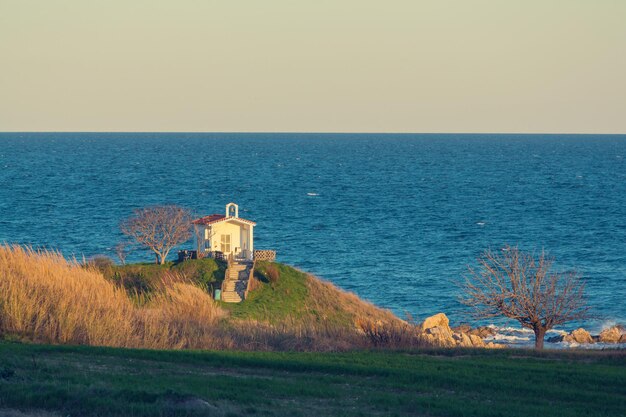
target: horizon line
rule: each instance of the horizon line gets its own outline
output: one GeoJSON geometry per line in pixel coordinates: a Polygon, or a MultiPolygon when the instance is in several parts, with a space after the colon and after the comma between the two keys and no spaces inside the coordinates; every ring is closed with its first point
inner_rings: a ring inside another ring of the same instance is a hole
{"type": "Polygon", "coordinates": [[[0,134],[41,134],[52,133],[75,134],[155,134],[244,134],[281,134],[342,135],[456,135],[524,135],[528,136],[533,135],[550,135],[605,136],[625,136],[626,132],[622,133],[599,133],[577,132],[393,132],[343,131],[182,131],[166,130],[162,131],[118,130],[105,131],[95,130],[87,130],[83,131],[77,130],[36,130],[32,131],[26,130],[8,130],[6,131],[0,131],[0,134]]]}

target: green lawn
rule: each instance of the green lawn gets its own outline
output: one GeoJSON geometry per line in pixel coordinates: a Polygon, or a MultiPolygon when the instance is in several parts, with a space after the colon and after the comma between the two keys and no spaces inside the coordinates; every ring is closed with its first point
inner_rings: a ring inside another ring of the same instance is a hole
{"type": "Polygon", "coordinates": [[[265,273],[268,262],[259,262],[256,267],[255,274],[262,283],[261,287],[251,292],[244,302],[236,304],[222,303],[222,307],[230,311],[232,317],[240,319],[251,319],[273,323],[289,317],[296,319],[301,317],[307,306],[308,292],[306,285],[306,274],[286,265],[273,263],[281,275],[276,283],[270,283],[265,273]]]}
{"type": "Polygon", "coordinates": [[[436,416],[623,416],[626,409],[626,355],[615,352],[548,352],[541,354],[520,350],[438,351],[405,353],[395,352],[307,353],[151,351],[104,348],[34,345],[0,342],[0,415],[19,415],[16,410],[25,411],[27,415],[45,415],[74,416],[179,416],[202,415],[231,416],[396,416],[411,415],[436,416]]]}

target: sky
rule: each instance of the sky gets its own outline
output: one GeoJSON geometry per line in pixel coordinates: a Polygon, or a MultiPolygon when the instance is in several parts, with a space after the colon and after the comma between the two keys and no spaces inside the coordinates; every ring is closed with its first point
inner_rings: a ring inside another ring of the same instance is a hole
{"type": "Polygon", "coordinates": [[[0,0],[0,131],[82,131],[333,132],[626,133],[626,0],[486,0],[374,0],[0,0]]]}

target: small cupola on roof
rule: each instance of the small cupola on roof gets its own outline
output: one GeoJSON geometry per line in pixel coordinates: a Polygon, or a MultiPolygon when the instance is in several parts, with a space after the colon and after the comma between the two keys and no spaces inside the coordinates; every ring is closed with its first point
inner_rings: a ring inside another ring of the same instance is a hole
{"type": "Polygon", "coordinates": [[[238,205],[232,202],[226,205],[226,217],[233,217],[238,218],[238,205]]]}

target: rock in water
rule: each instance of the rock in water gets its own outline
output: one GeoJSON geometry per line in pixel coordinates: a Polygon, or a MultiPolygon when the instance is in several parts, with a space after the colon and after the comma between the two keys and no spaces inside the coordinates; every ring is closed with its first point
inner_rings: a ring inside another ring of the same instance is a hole
{"type": "Polygon", "coordinates": [[[587,344],[594,343],[593,339],[589,332],[582,328],[580,328],[575,330],[569,334],[563,337],[563,341],[571,343],[573,342],[581,344],[587,344]]]}
{"type": "Polygon", "coordinates": [[[468,333],[472,330],[470,325],[466,324],[462,324],[458,326],[452,328],[452,331],[456,333],[468,333]]]}
{"type": "Polygon", "coordinates": [[[469,331],[469,334],[472,334],[484,339],[484,338],[495,335],[497,333],[496,330],[491,327],[485,326],[481,326],[476,328],[469,331]]]}
{"type": "Polygon", "coordinates": [[[558,343],[563,341],[565,336],[566,335],[555,335],[557,336],[550,337],[546,339],[546,342],[551,343],[558,343]]]}
{"type": "Polygon", "coordinates": [[[605,343],[620,343],[621,338],[625,334],[623,326],[613,326],[602,331],[599,336],[599,341],[605,343]]]}

